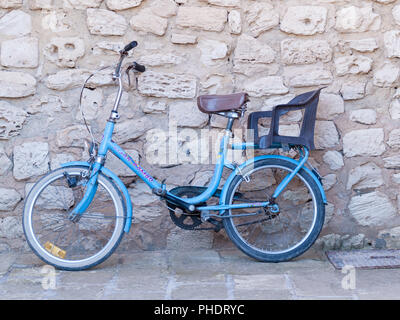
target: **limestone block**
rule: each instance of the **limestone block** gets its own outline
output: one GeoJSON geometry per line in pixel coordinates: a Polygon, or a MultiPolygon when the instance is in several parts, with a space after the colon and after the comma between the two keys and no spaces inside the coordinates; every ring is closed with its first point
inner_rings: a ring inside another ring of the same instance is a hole
{"type": "Polygon", "coordinates": [[[36,93],[36,86],[37,82],[35,78],[29,74],[20,72],[0,71],[0,97],[5,98],[17,98],[26,97],[32,95],[36,93]]]}
{"type": "Polygon", "coordinates": [[[354,236],[347,235],[342,237],[342,249],[345,250],[358,249],[362,249],[364,246],[365,239],[365,235],[363,234],[359,234],[354,236]]]}
{"type": "Polygon", "coordinates": [[[119,42],[111,41],[101,41],[96,43],[93,49],[93,55],[119,55],[119,53],[124,47],[125,46],[123,42],[117,41],[119,42]]]}
{"type": "Polygon", "coordinates": [[[5,239],[9,239],[11,240],[23,237],[23,230],[22,225],[20,219],[22,218],[11,216],[6,216],[8,217],[1,218],[0,221],[0,232],[5,239]]]}
{"type": "Polygon", "coordinates": [[[155,34],[162,37],[165,33],[168,25],[168,20],[165,18],[157,16],[152,13],[148,11],[143,11],[138,14],[132,17],[130,21],[130,24],[133,30],[140,31],[147,33],[155,34]]]}
{"type": "Polygon", "coordinates": [[[241,34],[242,30],[242,21],[240,11],[236,10],[233,10],[229,12],[228,18],[228,22],[231,34],[241,34]]]}
{"type": "Polygon", "coordinates": [[[23,2],[23,0],[0,0],[0,8],[5,9],[13,9],[20,8],[22,6],[23,2]]]}
{"type": "Polygon", "coordinates": [[[349,45],[350,48],[360,52],[372,52],[379,48],[379,47],[375,38],[364,38],[366,39],[354,40],[350,40],[348,41],[349,45]]]}
{"type": "Polygon", "coordinates": [[[289,92],[289,89],[284,85],[282,77],[276,76],[270,76],[268,77],[263,77],[256,80],[250,82],[245,85],[245,91],[251,96],[256,97],[260,97],[273,95],[278,94],[284,94],[289,92]]]}
{"type": "Polygon", "coordinates": [[[392,10],[392,14],[394,19],[394,22],[398,25],[400,25],[400,5],[395,5],[397,6],[394,6],[392,10]]]}
{"type": "Polygon", "coordinates": [[[81,9],[81,10],[89,8],[99,8],[103,0],[63,0],[63,7],[67,9],[81,9]]]}
{"type": "Polygon", "coordinates": [[[375,188],[380,186],[384,184],[382,173],[382,169],[377,166],[376,164],[371,162],[371,163],[364,164],[355,168],[351,170],[348,177],[347,186],[347,190],[354,189],[360,189],[375,188]]]}
{"type": "Polygon", "coordinates": [[[317,61],[328,62],[332,59],[332,50],[327,41],[323,40],[306,40],[290,39],[286,39],[281,42],[281,56],[282,62],[288,65],[295,64],[311,64],[317,62],[317,61]]]}
{"type": "Polygon", "coordinates": [[[85,52],[85,45],[84,41],[80,38],[74,37],[58,37],[52,39],[48,45],[44,49],[44,56],[50,61],[61,67],[68,67],[72,68],[76,66],[76,63],[78,59],[84,56],[85,52]]]}
{"type": "Polygon", "coordinates": [[[192,101],[183,101],[181,102],[177,102],[170,105],[169,111],[170,121],[174,121],[180,127],[188,127],[199,128],[203,127],[207,124],[208,120],[208,115],[200,112],[198,108],[196,103],[192,101]]]}
{"type": "Polygon", "coordinates": [[[344,155],[349,158],[349,157],[360,156],[378,156],[384,153],[386,149],[384,143],[384,130],[381,128],[374,128],[370,129],[355,130],[350,132],[345,135],[343,139],[343,145],[344,155]]]}
{"type": "Polygon", "coordinates": [[[167,110],[167,104],[163,102],[159,101],[149,101],[143,108],[143,112],[146,113],[150,114],[157,113],[165,113],[167,110]]]}
{"type": "Polygon", "coordinates": [[[322,93],[321,92],[320,99],[317,111],[317,117],[318,119],[327,120],[331,120],[336,116],[340,114],[344,113],[345,109],[344,108],[344,103],[343,98],[339,95],[327,93],[322,93]]]}
{"type": "Polygon", "coordinates": [[[32,20],[30,15],[20,10],[13,10],[0,18],[0,36],[6,36],[21,37],[30,34],[32,30],[32,20]]]}
{"type": "Polygon", "coordinates": [[[113,12],[108,10],[102,9],[94,9],[90,8],[92,9],[87,9],[87,23],[90,33],[94,35],[113,36],[111,35],[120,36],[125,35],[128,25],[124,17],[113,12]]]}
{"type": "Polygon", "coordinates": [[[0,146],[0,175],[5,175],[12,167],[12,163],[5,152],[3,147],[0,146]]]}
{"type": "Polygon", "coordinates": [[[383,38],[386,51],[386,55],[388,58],[399,57],[400,57],[400,31],[398,30],[390,30],[392,31],[385,32],[383,38]]]}
{"type": "Polygon", "coordinates": [[[276,52],[268,45],[250,36],[246,35],[241,35],[238,39],[234,54],[234,64],[267,64],[272,63],[275,59],[276,52]]]}
{"type": "Polygon", "coordinates": [[[360,110],[355,110],[351,111],[350,116],[350,120],[356,122],[363,124],[372,125],[370,124],[375,124],[377,120],[377,114],[375,110],[371,109],[358,109],[360,110]]]}
{"type": "Polygon", "coordinates": [[[200,1],[206,2],[212,5],[220,6],[225,7],[240,7],[241,5],[241,1],[239,0],[202,0],[200,1]]]}
{"type": "Polygon", "coordinates": [[[165,53],[160,53],[145,55],[140,57],[140,63],[148,67],[161,66],[178,65],[185,62],[187,59],[185,56],[176,54],[169,52],[163,52],[165,53]]]}
{"type": "Polygon", "coordinates": [[[384,165],[385,168],[390,169],[400,169],[400,156],[397,155],[393,156],[387,157],[383,159],[384,165]]]}
{"type": "Polygon", "coordinates": [[[400,100],[398,99],[396,99],[391,102],[389,110],[391,117],[391,118],[395,120],[400,119],[400,100]]]}
{"type": "Polygon", "coordinates": [[[165,18],[169,18],[175,16],[177,13],[178,7],[175,1],[171,0],[157,0],[159,1],[154,2],[150,8],[153,14],[157,15],[157,16],[165,18]]]}
{"type": "Polygon", "coordinates": [[[49,147],[47,143],[41,142],[28,142],[14,147],[14,164],[13,173],[16,180],[22,180],[27,179],[31,177],[43,175],[48,172],[49,166],[49,147]]]}
{"type": "Polygon", "coordinates": [[[52,9],[54,4],[54,0],[29,0],[29,8],[32,10],[39,10],[44,9],[48,10],[52,9]]]}
{"type": "Polygon", "coordinates": [[[400,146],[400,129],[395,129],[391,131],[389,135],[389,139],[387,142],[388,145],[392,148],[399,148],[400,146]]]}
{"type": "Polygon", "coordinates": [[[329,70],[317,65],[308,65],[304,66],[292,66],[284,68],[284,74],[285,84],[292,87],[303,87],[314,86],[327,85],[333,82],[333,78],[332,74],[329,70]]]}
{"type": "Polygon", "coordinates": [[[352,56],[347,56],[336,58],[335,61],[336,72],[338,76],[342,76],[348,74],[366,74],[371,70],[373,61],[371,58],[359,55],[350,55],[352,56]]]}
{"type": "Polygon", "coordinates": [[[326,250],[339,250],[342,246],[342,240],[340,235],[338,234],[329,234],[319,238],[316,242],[316,243],[321,249],[326,250]]]}
{"type": "Polygon", "coordinates": [[[341,169],[344,165],[343,157],[341,153],[337,151],[330,150],[325,153],[323,157],[323,161],[331,168],[329,169],[336,170],[341,169]]]}
{"type": "Polygon", "coordinates": [[[37,38],[27,37],[4,41],[1,44],[1,64],[7,67],[30,68],[37,68],[39,61],[39,46],[37,38]]]}
{"type": "Polygon", "coordinates": [[[222,41],[207,39],[203,39],[205,40],[200,40],[197,47],[201,52],[201,61],[204,65],[208,66],[212,66],[217,64],[228,55],[229,49],[228,45],[222,41]]]}
{"type": "Polygon", "coordinates": [[[335,28],[340,32],[345,33],[361,32],[370,31],[375,31],[379,30],[381,23],[381,18],[379,14],[374,13],[371,5],[360,8],[355,6],[346,7],[339,9],[336,13],[336,24],[335,28]]]}
{"type": "Polygon", "coordinates": [[[74,125],[58,131],[56,134],[56,141],[58,146],[61,147],[77,147],[84,148],[85,140],[86,137],[87,139],[89,134],[87,131],[86,127],[83,125],[74,125]]]}
{"type": "MultiPolygon", "coordinates": [[[[83,69],[71,69],[69,70],[62,70],[54,74],[48,76],[45,81],[45,85],[50,89],[61,91],[72,89],[78,87],[82,87],[87,78],[93,73],[89,70],[83,69]]],[[[87,86],[91,88],[93,87],[110,85],[114,84],[110,70],[106,71],[98,72],[88,81],[87,86]]]]}
{"type": "Polygon", "coordinates": [[[197,42],[197,36],[195,35],[189,35],[176,33],[172,33],[171,38],[171,42],[175,44],[196,44],[197,42]]]}
{"type": "Polygon", "coordinates": [[[132,8],[137,7],[144,1],[142,0],[106,0],[106,5],[109,10],[116,10],[114,11],[124,10],[132,8]]]}
{"type": "Polygon", "coordinates": [[[50,166],[51,170],[55,170],[62,167],[60,165],[71,162],[76,161],[76,158],[71,154],[58,153],[56,154],[51,156],[50,166]]]}
{"type": "Polygon", "coordinates": [[[383,225],[389,222],[396,217],[396,211],[393,205],[386,195],[379,192],[373,192],[354,196],[349,203],[349,209],[350,213],[360,225],[368,227],[374,227],[383,225]]]}
{"type": "Polygon", "coordinates": [[[394,86],[399,77],[400,72],[400,68],[396,65],[392,63],[385,63],[384,66],[377,70],[374,74],[373,79],[373,83],[375,86],[382,87],[390,87],[394,86]]]}
{"type": "Polygon", "coordinates": [[[174,98],[193,99],[196,95],[197,85],[197,81],[195,77],[187,74],[183,75],[176,74],[170,73],[164,73],[149,71],[140,76],[139,82],[139,91],[142,95],[157,97],[174,98]]]}
{"type": "Polygon", "coordinates": [[[315,6],[292,6],[294,7],[289,7],[281,22],[280,27],[283,32],[299,35],[312,35],[325,32],[326,23],[327,19],[327,10],[325,7],[315,6]]]}
{"type": "Polygon", "coordinates": [[[249,5],[244,11],[249,29],[252,36],[257,37],[262,33],[269,30],[273,28],[279,24],[279,14],[271,4],[265,3],[256,2],[249,5]]]}
{"type": "Polygon", "coordinates": [[[177,14],[176,21],[176,25],[181,28],[187,28],[198,29],[208,31],[214,31],[219,32],[223,30],[227,21],[227,11],[226,9],[206,7],[200,7],[180,6],[177,14]]]}
{"type": "Polygon", "coordinates": [[[47,14],[44,14],[42,20],[41,25],[44,30],[49,30],[56,33],[63,32],[67,31],[71,29],[71,25],[69,21],[68,20],[68,15],[67,11],[61,10],[53,10],[55,11],[51,11],[47,14]]]}
{"type": "Polygon", "coordinates": [[[400,249],[400,227],[393,227],[395,228],[387,229],[383,230],[379,232],[378,237],[379,238],[384,240],[386,244],[386,248],[389,249],[400,249]]]}
{"type": "MultiPolygon", "coordinates": [[[[86,89],[83,91],[82,98],[82,102],[81,106],[86,120],[92,120],[97,119],[98,115],[102,113],[103,101],[104,97],[102,89],[98,89],[100,88],[94,90],[86,89]]],[[[78,110],[76,119],[81,120],[82,116],[80,110],[78,110]]]]}
{"type": "Polygon", "coordinates": [[[365,95],[366,82],[361,80],[354,80],[350,81],[343,82],[340,92],[344,100],[353,100],[362,99],[365,95]]]}
{"type": "Polygon", "coordinates": [[[113,138],[116,143],[121,144],[131,141],[133,141],[137,139],[146,133],[146,132],[154,127],[154,125],[151,121],[147,115],[143,117],[138,119],[129,120],[124,122],[119,123],[115,130],[113,138]]]}
{"type": "Polygon", "coordinates": [[[16,206],[20,201],[22,199],[20,194],[14,189],[2,188],[0,188],[0,211],[10,211],[14,210],[16,206]]]}
{"type": "Polygon", "coordinates": [[[329,191],[337,182],[337,175],[335,174],[328,174],[322,178],[323,180],[323,187],[325,191],[329,191]]]}
{"type": "Polygon", "coordinates": [[[0,101],[0,140],[4,139],[6,140],[18,135],[27,117],[27,113],[20,107],[14,106],[9,103],[5,101],[0,101]]]}
{"type": "Polygon", "coordinates": [[[333,121],[316,121],[315,128],[315,136],[314,140],[316,149],[320,150],[323,149],[327,149],[336,147],[339,143],[339,135],[335,125],[333,121]]]}

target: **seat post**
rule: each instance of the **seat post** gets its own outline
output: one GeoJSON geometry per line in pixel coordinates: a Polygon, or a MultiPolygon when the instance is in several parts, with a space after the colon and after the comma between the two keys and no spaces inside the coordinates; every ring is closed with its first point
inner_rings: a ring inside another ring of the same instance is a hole
{"type": "Polygon", "coordinates": [[[232,130],[235,119],[236,118],[229,117],[228,120],[226,128],[226,130],[231,132],[232,130]]]}

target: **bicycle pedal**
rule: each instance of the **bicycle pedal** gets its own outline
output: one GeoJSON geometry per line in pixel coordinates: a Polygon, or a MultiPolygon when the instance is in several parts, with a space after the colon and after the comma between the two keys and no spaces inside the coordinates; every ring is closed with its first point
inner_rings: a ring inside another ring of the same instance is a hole
{"type": "Polygon", "coordinates": [[[63,250],[59,248],[53,244],[49,242],[46,242],[44,246],[45,249],[54,256],[58,257],[59,258],[64,259],[66,255],[66,251],[63,250]]]}
{"type": "Polygon", "coordinates": [[[217,233],[223,229],[224,227],[222,222],[214,219],[212,218],[211,218],[206,222],[212,223],[210,224],[214,225],[214,231],[217,233]]]}

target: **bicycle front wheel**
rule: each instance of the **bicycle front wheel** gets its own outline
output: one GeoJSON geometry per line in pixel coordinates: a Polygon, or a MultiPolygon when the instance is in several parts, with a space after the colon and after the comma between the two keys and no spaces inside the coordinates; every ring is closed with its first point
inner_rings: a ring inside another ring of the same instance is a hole
{"type": "Polygon", "coordinates": [[[85,269],[95,266],[107,259],[117,247],[123,236],[126,217],[122,197],[118,189],[110,179],[100,173],[98,180],[98,189],[92,203],[78,222],[73,222],[68,219],[70,213],[81,200],[85,193],[85,181],[82,177],[82,173],[88,170],[84,167],[77,166],[55,170],[44,177],[34,185],[26,199],[23,214],[23,228],[28,243],[37,256],[47,263],[59,269],[72,271],[85,269]]]}
{"type": "MultiPolygon", "coordinates": [[[[226,232],[235,245],[246,254],[260,261],[269,262],[280,262],[290,260],[302,254],[311,247],[318,237],[323,226],[325,214],[325,207],[321,193],[314,179],[309,173],[302,169],[289,184],[275,202],[279,207],[279,213],[274,213],[267,209],[259,208],[233,209],[226,212],[232,217],[223,219],[226,232]],[[243,216],[251,213],[258,215],[243,216]]],[[[225,204],[253,203],[268,201],[282,180],[295,169],[296,165],[283,159],[264,159],[258,161],[242,170],[242,175],[237,175],[230,184],[225,200],[225,204]]]]}

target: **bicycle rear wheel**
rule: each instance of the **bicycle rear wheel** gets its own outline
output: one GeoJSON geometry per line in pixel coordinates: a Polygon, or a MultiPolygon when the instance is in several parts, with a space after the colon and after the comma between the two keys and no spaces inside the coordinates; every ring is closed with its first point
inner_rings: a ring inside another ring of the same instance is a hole
{"type": "MultiPolygon", "coordinates": [[[[318,237],[323,226],[325,214],[325,207],[321,193],[314,179],[309,173],[302,169],[289,184],[275,202],[280,208],[280,213],[274,213],[262,208],[257,209],[251,208],[230,210],[225,213],[234,217],[223,219],[225,228],[228,235],[238,248],[251,257],[264,262],[280,262],[290,260],[302,254],[311,247],[318,237]],[[235,217],[239,214],[258,213],[258,215],[250,216],[235,217]]],[[[296,168],[296,164],[280,159],[264,159],[258,161],[242,170],[243,175],[237,175],[230,184],[225,200],[226,204],[261,202],[268,201],[282,180],[296,168]],[[233,197],[238,193],[241,197],[233,197]]]]}
{"type": "Polygon", "coordinates": [[[107,259],[117,247],[123,236],[126,217],[122,197],[118,189],[110,179],[100,173],[98,180],[98,189],[92,203],[78,222],[73,222],[68,219],[70,211],[80,202],[85,193],[85,179],[81,177],[82,172],[86,172],[88,168],[76,166],[55,170],[44,177],[34,185],[26,199],[23,215],[23,228],[28,243],[33,251],[45,262],[59,269],[72,271],[85,269],[95,266],[107,259]]]}

